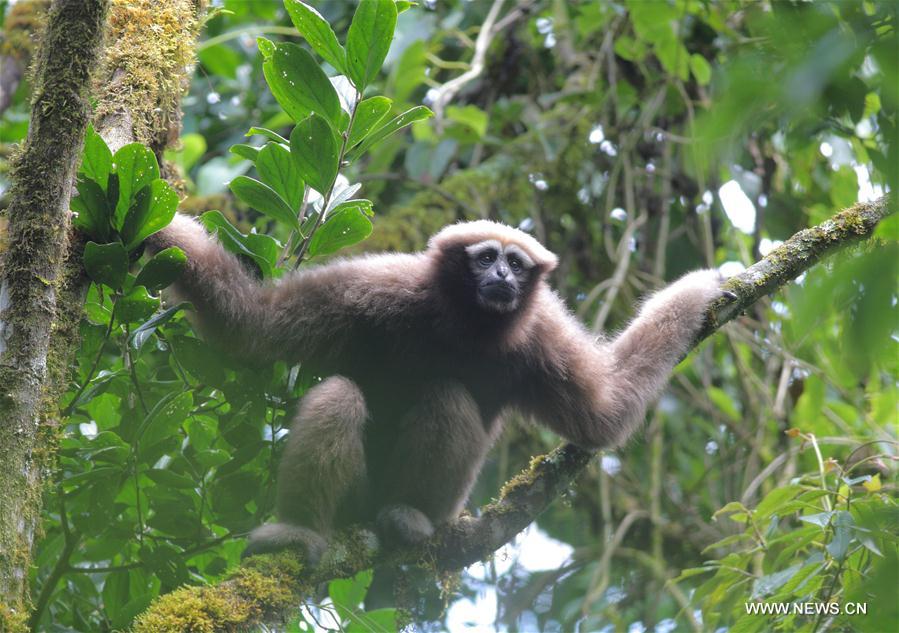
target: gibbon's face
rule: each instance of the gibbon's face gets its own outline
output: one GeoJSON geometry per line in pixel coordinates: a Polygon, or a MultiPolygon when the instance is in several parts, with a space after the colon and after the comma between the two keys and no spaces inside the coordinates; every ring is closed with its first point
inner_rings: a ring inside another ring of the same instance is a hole
{"type": "Polygon", "coordinates": [[[475,281],[477,304],[489,312],[504,313],[514,312],[520,305],[524,291],[534,272],[535,264],[525,251],[515,244],[503,244],[497,240],[487,240],[466,247],[469,265],[475,281]]]}

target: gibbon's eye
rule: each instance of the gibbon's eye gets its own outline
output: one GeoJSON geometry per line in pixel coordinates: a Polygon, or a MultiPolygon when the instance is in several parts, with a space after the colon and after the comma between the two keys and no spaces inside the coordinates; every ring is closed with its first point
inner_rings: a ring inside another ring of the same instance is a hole
{"type": "Polygon", "coordinates": [[[492,251],[485,251],[479,255],[477,260],[480,265],[484,267],[488,267],[496,261],[496,253],[492,251]]]}
{"type": "Polygon", "coordinates": [[[513,256],[508,258],[508,262],[511,270],[515,273],[520,273],[523,269],[523,265],[520,259],[513,256]]]}

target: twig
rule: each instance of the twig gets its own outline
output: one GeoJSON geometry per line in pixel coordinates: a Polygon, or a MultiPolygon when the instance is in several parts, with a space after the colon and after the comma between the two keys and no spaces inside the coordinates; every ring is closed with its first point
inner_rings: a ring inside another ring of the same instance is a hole
{"type": "Polygon", "coordinates": [[[479,76],[483,71],[486,54],[493,37],[496,33],[493,28],[504,0],[494,0],[475,41],[475,50],[469,70],[455,78],[445,83],[439,88],[435,89],[432,101],[432,106],[438,127],[442,125],[444,110],[446,106],[451,100],[465,85],[479,76]]]}

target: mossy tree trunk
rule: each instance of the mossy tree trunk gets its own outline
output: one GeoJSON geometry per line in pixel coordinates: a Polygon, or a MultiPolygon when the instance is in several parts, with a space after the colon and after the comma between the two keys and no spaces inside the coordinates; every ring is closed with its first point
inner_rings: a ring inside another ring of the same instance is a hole
{"type": "Polygon", "coordinates": [[[3,281],[0,333],[0,594],[5,602],[4,618],[21,618],[25,604],[27,569],[40,513],[41,484],[54,442],[44,442],[45,423],[54,404],[53,394],[46,392],[52,376],[58,370],[49,359],[50,338],[57,319],[59,289],[69,238],[68,207],[90,111],[87,97],[91,70],[97,66],[108,0],[57,1],[51,6],[35,69],[30,128],[24,147],[13,167],[9,210],[9,245],[0,264],[3,281]]]}

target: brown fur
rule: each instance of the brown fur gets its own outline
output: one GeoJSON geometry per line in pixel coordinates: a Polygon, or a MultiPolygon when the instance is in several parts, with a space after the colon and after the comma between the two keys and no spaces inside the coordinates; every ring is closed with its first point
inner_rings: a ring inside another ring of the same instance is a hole
{"type": "Polygon", "coordinates": [[[194,221],[178,215],[171,226],[150,239],[152,250],[177,244],[188,254],[189,265],[175,290],[195,305],[201,330],[211,339],[224,342],[235,355],[250,362],[301,361],[329,378],[307,392],[287,442],[279,475],[278,514],[283,522],[254,531],[248,552],[255,553],[287,546],[303,547],[313,559],[323,547],[321,538],[342,524],[377,519],[379,530],[391,540],[418,540],[460,512],[489,448],[501,429],[501,413],[511,407],[534,416],[568,440],[588,448],[621,445],[633,432],[700,328],[706,305],[720,293],[716,271],[694,271],[650,298],[632,324],[614,341],[599,340],[579,324],[544,280],[557,258],[531,237],[515,229],[487,221],[453,225],[436,234],[424,253],[365,256],[311,267],[272,285],[259,284],[194,221]],[[518,309],[510,313],[490,312],[476,305],[465,247],[487,240],[517,244],[535,264],[522,290],[518,309]]]}

